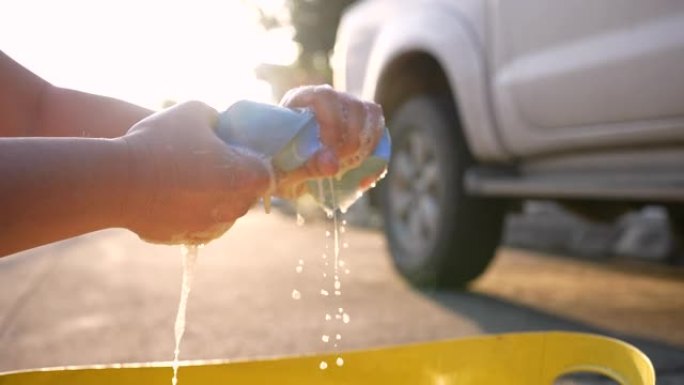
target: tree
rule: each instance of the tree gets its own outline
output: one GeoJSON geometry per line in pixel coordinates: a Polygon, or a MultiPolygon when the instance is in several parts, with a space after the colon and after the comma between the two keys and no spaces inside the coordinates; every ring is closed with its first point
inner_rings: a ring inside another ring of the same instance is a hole
{"type": "Polygon", "coordinates": [[[333,48],[342,11],[356,0],[288,0],[287,4],[290,12],[290,19],[295,31],[294,40],[300,44],[301,50],[299,61],[302,66],[306,68],[315,67],[316,60],[323,60],[327,66],[327,60],[333,48]]]}
{"type": "Polygon", "coordinates": [[[251,4],[257,7],[261,17],[261,23],[267,29],[272,29],[290,25],[295,29],[294,41],[298,43],[301,49],[297,64],[308,70],[316,69],[318,62],[328,66],[328,58],[334,46],[337,30],[341,16],[345,8],[355,2],[355,0],[286,0],[285,4],[287,9],[288,15],[284,18],[279,15],[269,14],[255,3],[251,4]]]}
{"type": "Polygon", "coordinates": [[[284,4],[286,8],[285,13],[270,14],[260,7],[252,0],[251,4],[256,7],[260,15],[262,25],[267,29],[272,29],[290,26],[296,30],[292,39],[300,45],[300,52],[296,63],[290,66],[282,66],[267,64],[260,65],[256,71],[259,78],[267,81],[272,85],[275,99],[280,99],[286,90],[304,84],[332,83],[332,75],[329,58],[335,43],[336,33],[342,13],[346,7],[355,2],[355,0],[286,0],[284,4]]]}

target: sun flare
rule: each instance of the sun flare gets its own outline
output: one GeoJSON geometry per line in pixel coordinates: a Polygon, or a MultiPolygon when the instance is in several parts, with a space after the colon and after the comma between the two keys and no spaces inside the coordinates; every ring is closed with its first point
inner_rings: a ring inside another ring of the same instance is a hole
{"type": "Polygon", "coordinates": [[[288,30],[265,31],[259,23],[258,14],[250,4],[259,3],[276,10],[284,0],[163,1],[159,0],[146,1],[124,0],[101,2],[70,0],[55,1],[43,0],[14,0],[1,2],[0,9],[4,21],[0,24],[0,48],[19,62],[55,85],[116,97],[157,110],[167,100],[199,99],[221,110],[237,99],[247,98],[269,102],[272,97],[270,85],[255,78],[254,67],[262,62],[288,63],[296,59],[297,49],[288,30]]]}

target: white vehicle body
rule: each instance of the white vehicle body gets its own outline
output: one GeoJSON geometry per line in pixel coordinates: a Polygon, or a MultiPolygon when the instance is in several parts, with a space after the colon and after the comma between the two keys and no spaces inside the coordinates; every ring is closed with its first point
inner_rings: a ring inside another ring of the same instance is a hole
{"type": "MultiPolygon", "coordinates": [[[[642,171],[644,176],[670,178],[672,190],[656,192],[653,197],[648,196],[649,182],[632,187],[634,199],[684,201],[684,4],[675,0],[622,0],[554,2],[539,0],[502,1],[452,0],[369,0],[353,6],[342,19],[333,61],[336,87],[363,97],[384,102],[383,82],[391,82],[391,68],[408,56],[419,54],[432,57],[444,73],[460,116],[462,130],[472,155],[483,163],[517,163],[521,172],[531,175],[562,170],[575,173],[582,169],[612,171],[635,180],[642,171]]],[[[609,192],[606,186],[599,191],[587,191],[588,196],[630,198],[629,192],[609,192]]],[[[532,195],[554,196],[552,192],[528,192],[532,195]]]]}
{"type": "MultiPolygon", "coordinates": [[[[389,222],[388,235],[395,259],[407,276],[418,272],[418,266],[428,266],[437,277],[445,266],[445,254],[455,254],[466,240],[452,241],[437,228],[459,233],[479,216],[473,211],[489,209],[477,199],[505,200],[531,198],[556,199],[596,214],[608,206],[631,206],[649,203],[666,204],[674,221],[682,227],[684,206],[684,2],[676,0],[584,0],[562,1],[530,0],[361,0],[348,9],[341,20],[332,62],[335,87],[383,105],[390,126],[399,136],[396,181],[390,166],[385,220],[389,222]]],[[[492,230],[503,214],[492,213],[471,235],[492,230]]],[[[473,279],[479,266],[457,280],[473,279]]],[[[483,259],[488,252],[472,251],[483,259]]],[[[493,233],[487,243],[499,239],[493,233]]]]}

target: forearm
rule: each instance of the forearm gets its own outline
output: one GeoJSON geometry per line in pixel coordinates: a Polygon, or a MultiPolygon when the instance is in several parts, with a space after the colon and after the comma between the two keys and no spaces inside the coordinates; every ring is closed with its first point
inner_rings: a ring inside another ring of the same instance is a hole
{"type": "Polygon", "coordinates": [[[113,138],[121,136],[136,122],[150,115],[152,111],[117,99],[95,95],[53,86],[16,62],[0,51],[0,137],[80,137],[113,138]]]}
{"type": "Polygon", "coordinates": [[[123,227],[126,223],[123,210],[130,183],[126,144],[120,139],[17,138],[13,139],[0,139],[0,256],[89,232],[110,227],[123,227]]]}
{"type": "Polygon", "coordinates": [[[39,118],[35,136],[58,137],[74,137],[115,138],[124,135],[132,125],[150,115],[153,111],[117,99],[49,86],[43,90],[42,101],[38,113],[39,118]]]}

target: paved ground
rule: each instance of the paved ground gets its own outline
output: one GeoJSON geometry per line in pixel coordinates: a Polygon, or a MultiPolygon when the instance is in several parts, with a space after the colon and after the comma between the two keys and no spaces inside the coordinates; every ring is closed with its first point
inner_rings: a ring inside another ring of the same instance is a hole
{"type": "MultiPolygon", "coordinates": [[[[684,270],[639,265],[597,264],[503,248],[491,268],[468,292],[416,291],[404,283],[392,269],[379,232],[348,229],[342,240],[350,245],[341,252],[350,274],[342,272],[342,296],[320,296],[321,288],[333,292],[331,266],[326,267],[321,256],[326,250],[328,223],[316,221],[299,228],[291,217],[253,212],[239,222],[230,233],[201,251],[188,310],[188,329],[182,346],[181,359],[240,358],[331,351],[337,348],[321,341],[321,335],[341,334],[339,350],[494,333],[530,330],[586,330],[617,336],[638,345],[653,359],[662,383],[684,384],[684,270]],[[339,306],[350,315],[351,323],[325,322],[325,313],[334,314],[339,306]],[[293,288],[301,292],[302,298],[296,301],[291,298],[293,288]],[[303,273],[295,272],[301,258],[303,273]]],[[[173,355],[173,325],[180,288],[180,254],[178,248],[145,244],[126,231],[105,231],[16,255],[0,260],[0,371],[50,366],[143,361],[168,361],[173,355]]]]}

